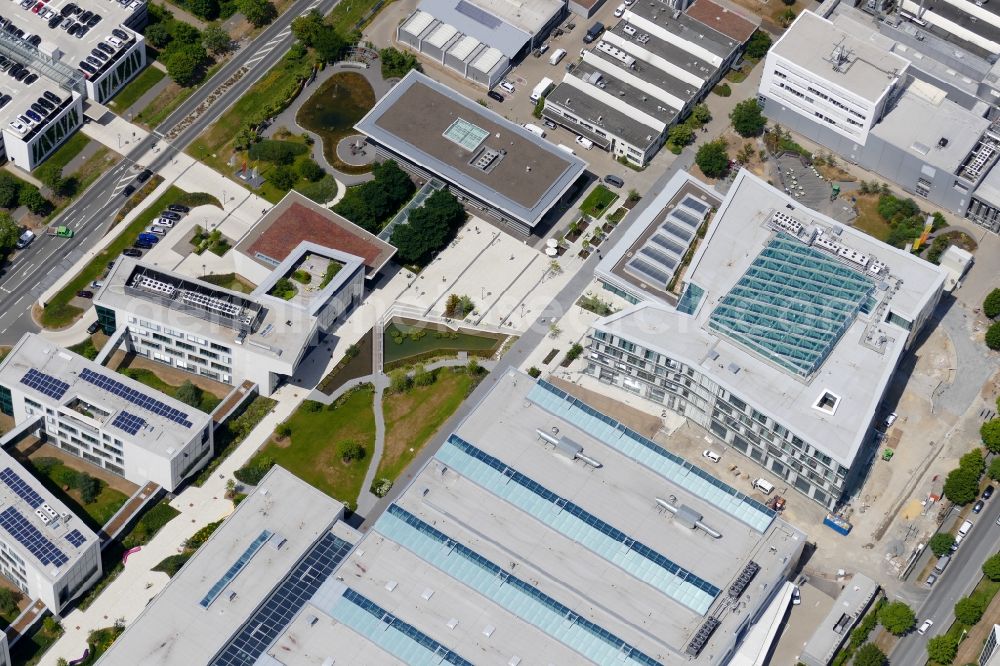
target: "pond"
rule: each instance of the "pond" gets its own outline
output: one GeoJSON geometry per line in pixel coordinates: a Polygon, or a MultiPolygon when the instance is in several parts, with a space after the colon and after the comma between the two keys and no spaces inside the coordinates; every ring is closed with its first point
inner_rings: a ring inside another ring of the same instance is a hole
{"type": "Polygon", "coordinates": [[[329,164],[335,168],[350,173],[367,172],[371,167],[352,167],[341,162],[336,155],[336,147],[340,140],[357,132],[353,127],[375,104],[375,95],[371,86],[363,75],[353,72],[339,72],[322,84],[302,106],[298,112],[296,120],[300,126],[317,134],[322,138],[324,155],[329,164]]]}
{"type": "Polygon", "coordinates": [[[386,369],[403,364],[402,360],[415,361],[432,356],[457,354],[461,350],[477,356],[489,356],[498,349],[505,336],[501,334],[494,334],[460,329],[456,332],[427,322],[408,322],[397,320],[384,328],[384,364],[386,369]]]}

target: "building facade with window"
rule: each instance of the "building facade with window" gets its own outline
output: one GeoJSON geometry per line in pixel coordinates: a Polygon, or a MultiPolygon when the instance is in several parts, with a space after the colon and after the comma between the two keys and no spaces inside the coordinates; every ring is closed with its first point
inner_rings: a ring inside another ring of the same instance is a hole
{"type": "Polygon", "coordinates": [[[875,429],[883,397],[902,356],[933,313],[946,281],[944,270],[816,213],[747,172],[740,171],[683,278],[683,294],[675,306],[653,299],[596,321],[589,333],[586,372],[600,381],[655,402],[701,426],[721,442],[753,460],[783,483],[831,509],[865,474],[879,436],[875,429]]]}
{"type": "Polygon", "coordinates": [[[213,447],[213,423],[209,415],[74,353],[55,346],[36,334],[25,334],[0,366],[0,411],[11,416],[18,425],[37,421],[36,436],[66,452],[139,485],[152,481],[171,492],[209,460],[213,447]]]}

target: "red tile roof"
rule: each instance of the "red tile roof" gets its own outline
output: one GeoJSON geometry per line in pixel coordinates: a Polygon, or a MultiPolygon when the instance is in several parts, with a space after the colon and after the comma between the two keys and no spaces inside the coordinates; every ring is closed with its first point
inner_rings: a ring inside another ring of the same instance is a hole
{"type": "Polygon", "coordinates": [[[756,24],[739,13],[721,6],[710,0],[696,0],[686,11],[688,16],[697,20],[711,28],[741,43],[745,43],[757,28],[756,24]]]}

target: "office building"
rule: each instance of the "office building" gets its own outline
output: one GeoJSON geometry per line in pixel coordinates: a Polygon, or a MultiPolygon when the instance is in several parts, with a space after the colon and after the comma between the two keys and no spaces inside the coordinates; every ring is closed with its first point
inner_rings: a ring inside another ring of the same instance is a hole
{"type": "Polygon", "coordinates": [[[875,581],[860,573],[855,573],[850,580],[846,582],[832,607],[804,646],[798,660],[806,666],[829,666],[839,650],[876,599],[880,588],[875,581]]]}
{"type": "Polygon", "coordinates": [[[251,238],[242,247],[237,260],[259,283],[249,295],[123,257],[115,263],[94,298],[99,321],[107,335],[126,328],[119,341],[126,350],[179,369],[235,386],[247,379],[257,384],[262,395],[270,395],[282,381],[293,375],[301,362],[323,337],[334,331],[363,300],[366,272],[381,267],[392,253],[383,242],[348,234],[344,227],[323,219],[294,198],[285,197],[275,213],[251,231],[251,238]],[[308,283],[294,283],[292,294],[277,291],[299,270],[310,274],[308,283]],[[365,253],[360,257],[328,246],[349,236],[352,249],[365,253]],[[321,244],[308,239],[327,230],[321,244]],[[293,246],[283,241],[302,238],[293,246]]]}
{"type": "Polygon", "coordinates": [[[455,195],[474,213],[504,225],[513,232],[527,235],[580,179],[587,167],[584,161],[522,127],[416,71],[412,71],[388,92],[355,127],[366,136],[382,157],[398,160],[401,167],[424,180],[434,177],[447,183],[455,195]]]}
{"type": "Polygon", "coordinates": [[[0,367],[0,410],[13,417],[17,425],[37,420],[37,435],[63,450],[140,486],[153,481],[171,492],[212,456],[212,422],[209,415],[47,341],[37,334],[28,333],[15,345],[0,367]]]}
{"type": "Polygon", "coordinates": [[[213,666],[239,666],[253,664],[329,576],[360,536],[342,521],[343,505],[276,465],[130,625],[103,656],[101,665],[175,666],[179,664],[209,664],[213,666]]]}
{"type": "Polygon", "coordinates": [[[978,666],[1000,666],[1000,650],[996,650],[1000,642],[1000,625],[994,624],[988,636],[987,637],[978,661],[978,666]]]}
{"type": "Polygon", "coordinates": [[[947,271],[811,210],[746,171],[739,172],[683,276],[682,295],[674,307],[654,298],[595,322],[589,334],[586,372],[601,381],[641,396],[683,416],[803,494],[831,509],[837,506],[846,491],[863,478],[878,438],[874,428],[883,398],[901,358],[930,317],[942,293],[947,271]]]}
{"type": "MultiPolygon", "coordinates": [[[[5,451],[0,450],[0,498],[3,508],[0,512],[0,573],[17,587],[27,599],[41,600],[52,613],[59,614],[72,601],[98,580],[102,571],[99,538],[37,479],[5,451]]],[[[8,645],[5,639],[0,649],[0,664],[10,664],[8,645]]]]}
{"type": "Polygon", "coordinates": [[[0,21],[0,91],[5,101],[0,112],[1,153],[18,167],[31,171],[83,124],[83,99],[87,98],[100,105],[106,102],[146,66],[145,41],[138,31],[146,23],[146,3],[140,0],[124,4],[115,2],[105,3],[84,0],[78,3],[62,5],[58,12],[44,5],[38,12],[32,3],[26,9],[11,4],[11,13],[0,21]],[[73,14],[66,8],[76,7],[73,14]]]}
{"type": "Polygon", "coordinates": [[[620,22],[606,30],[569,70],[560,84],[545,98],[544,117],[591,141],[597,146],[638,166],[645,166],[665,142],[669,128],[686,117],[739,58],[756,25],[744,17],[709,0],[697,0],[685,13],[661,0],[637,2],[627,7],[620,22]]]}

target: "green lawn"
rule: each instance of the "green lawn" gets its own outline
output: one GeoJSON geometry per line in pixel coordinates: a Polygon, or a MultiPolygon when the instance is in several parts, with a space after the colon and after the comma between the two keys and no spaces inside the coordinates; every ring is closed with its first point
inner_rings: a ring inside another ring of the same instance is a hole
{"type": "MultiPolygon", "coordinates": [[[[349,2],[339,2],[329,14],[326,20],[342,35],[348,35],[354,30],[356,25],[377,2],[377,0],[353,0],[349,2]]],[[[387,5],[391,4],[391,0],[387,0],[380,11],[384,11],[387,5]]]]}
{"type": "Polygon", "coordinates": [[[210,478],[214,471],[260,423],[274,408],[278,402],[273,399],[258,395],[238,416],[229,419],[214,433],[214,456],[193,481],[194,485],[200,487],[210,478]]]}
{"type": "Polygon", "coordinates": [[[306,400],[286,422],[291,426],[290,439],[269,441],[255,457],[268,457],[300,478],[333,497],[355,507],[374,447],[375,425],[373,408],[374,392],[369,384],[344,396],[330,406],[320,406],[319,411],[309,411],[319,404],[306,400]],[[366,449],[367,454],[363,459],[344,463],[338,452],[338,445],[345,442],[357,442],[366,449]]]}
{"type": "Polygon", "coordinates": [[[126,548],[131,548],[148,543],[167,523],[180,514],[178,510],[170,506],[167,499],[163,499],[143,514],[134,527],[122,540],[122,545],[126,548]]]}
{"type": "Polygon", "coordinates": [[[212,274],[202,277],[203,281],[234,291],[245,293],[249,293],[253,291],[254,287],[252,284],[234,273],[226,274],[212,274]]]}
{"type": "Polygon", "coordinates": [[[188,98],[216,73],[223,63],[217,63],[208,69],[203,80],[196,84],[188,87],[181,87],[172,83],[145,108],[134,117],[135,122],[153,128],[161,123],[182,103],[188,98]]]}
{"type": "Polygon", "coordinates": [[[139,233],[145,229],[166,205],[173,203],[185,203],[189,198],[200,194],[191,195],[172,185],[166,192],[133,220],[128,229],[122,233],[81,270],[79,274],[60,291],[54,295],[44,308],[40,319],[42,326],[48,329],[59,329],[70,325],[83,311],[70,303],[78,291],[86,288],[89,283],[103,275],[109,262],[117,258],[124,249],[132,245],[139,233]]]}
{"type": "Polygon", "coordinates": [[[605,214],[610,208],[613,203],[618,199],[618,195],[613,192],[604,185],[598,185],[584,200],[579,209],[585,214],[594,218],[598,218],[605,214]]]}
{"type": "Polygon", "coordinates": [[[879,240],[885,241],[888,237],[892,227],[877,213],[878,195],[859,195],[856,199],[856,205],[859,214],[852,224],[856,228],[879,240]]]}
{"type": "Polygon", "coordinates": [[[438,369],[436,382],[428,386],[415,386],[406,393],[385,395],[383,401],[383,411],[386,427],[384,451],[376,473],[376,479],[388,478],[395,481],[420,450],[434,435],[442,425],[456,410],[472,389],[475,379],[462,368],[456,369],[438,369]]]}
{"type": "Polygon", "coordinates": [[[97,356],[99,352],[93,341],[92,337],[89,337],[82,342],[72,346],[68,347],[69,350],[82,356],[90,360],[94,360],[97,356]]]}
{"type": "MultiPolygon", "coordinates": [[[[151,370],[143,368],[120,368],[119,373],[174,398],[179,386],[167,383],[151,370]]],[[[222,400],[208,391],[202,390],[202,401],[197,408],[206,413],[211,413],[222,400]]]]}
{"type": "Polygon", "coordinates": [[[76,514],[89,516],[91,528],[98,530],[128,501],[128,496],[121,492],[108,486],[104,481],[99,481],[101,489],[94,502],[84,503],[78,490],[72,488],[73,478],[79,471],[68,466],[53,458],[46,458],[47,465],[36,465],[34,460],[29,460],[26,465],[33,474],[54,494],[70,507],[76,514]]]}
{"type": "Polygon", "coordinates": [[[129,108],[144,94],[166,76],[166,73],[153,66],[149,66],[140,74],[121,90],[109,104],[109,106],[118,110],[123,111],[129,108]]]}
{"type": "Polygon", "coordinates": [[[76,132],[58,149],[45,161],[46,165],[56,166],[62,169],[88,145],[91,140],[82,132],[76,132]]]}

